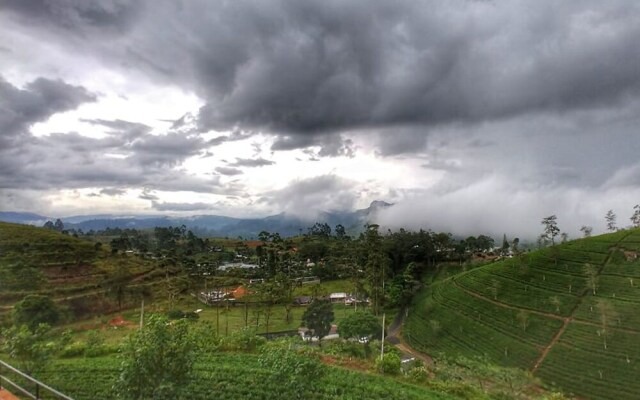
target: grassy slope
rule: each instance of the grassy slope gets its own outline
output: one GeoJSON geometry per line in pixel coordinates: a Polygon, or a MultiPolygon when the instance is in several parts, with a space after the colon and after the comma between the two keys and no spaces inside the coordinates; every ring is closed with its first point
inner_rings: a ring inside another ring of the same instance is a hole
{"type": "Polygon", "coordinates": [[[24,262],[37,266],[58,265],[70,265],[92,260],[97,256],[93,243],[85,241],[47,229],[24,225],[0,222],[0,261],[5,263],[24,262]]]}
{"type": "Polygon", "coordinates": [[[101,290],[99,286],[109,272],[115,270],[118,263],[124,263],[128,271],[142,283],[144,279],[141,275],[148,274],[152,267],[148,262],[135,257],[111,257],[106,250],[96,250],[94,243],[47,229],[24,225],[0,222],[0,273],[7,277],[8,271],[23,268],[36,269],[38,279],[21,286],[0,285],[0,313],[7,313],[12,305],[28,294],[33,293],[48,295],[60,302],[81,302],[85,299],[95,302],[95,294],[101,290]]]}
{"type": "Polygon", "coordinates": [[[447,355],[482,356],[498,364],[531,370],[548,384],[555,385],[567,392],[593,399],[634,399],[640,391],[640,315],[640,260],[633,260],[633,251],[640,251],[640,230],[622,232],[569,242],[523,256],[490,264],[435,283],[417,297],[404,329],[405,338],[416,348],[430,354],[443,353],[447,355]],[[584,268],[585,262],[594,265],[598,273],[595,296],[584,268]],[[604,328],[599,305],[603,300],[610,307],[604,328]],[[607,341],[606,350],[604,346],[605,333],[607,341]]]}
{"type": "MultiPolygon", "coordinates": [[[[259,399],[271,399],[296,398],[298,393],[288,393],[281,383],[270,378],[269,372],[259,366],[257,356],[250,354],[221,353],[211,356],[200,356],[194,367],[195,377],[187,388],[187,398],[192,399],[259,399]]],[[[318,390],[309,398],[322,399],[452,399],[452,396],[436,393],[423,387],[403,383],[390,378],[331,367],[327,375],[321,379],[318,390]]],[[[119,363],[115,357],[104,357],[92,359],[77,359],[57,361],[49,374],[43,374],[42,378],[52,386],[76,399],[104,399],[113,397],[112,387],[116,382],[119,363]],[[88,370],[93,378],[87,379],[88,370]]]]}

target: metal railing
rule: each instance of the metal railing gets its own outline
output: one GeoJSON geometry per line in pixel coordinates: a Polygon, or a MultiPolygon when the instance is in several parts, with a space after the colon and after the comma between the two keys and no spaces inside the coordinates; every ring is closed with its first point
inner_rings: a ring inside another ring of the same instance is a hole
{"type": "Polygon", "coordinates": [[[35,400],[43,399],[42,395],[48,394],[47,399],[52,394],[54,398],[68,400],[73,400],[72,398],[58,391],[4,362],[0,359],[0,389],[4,388],[15,393],[29,398],[35,400]],[[16,376],[28,383],[24,383],[18,384],[16,376]],[[24,388],[28,385],[34,388],[31,390],[24,388]],[[12,379],[7,376],[10,372],[12,379]]]}

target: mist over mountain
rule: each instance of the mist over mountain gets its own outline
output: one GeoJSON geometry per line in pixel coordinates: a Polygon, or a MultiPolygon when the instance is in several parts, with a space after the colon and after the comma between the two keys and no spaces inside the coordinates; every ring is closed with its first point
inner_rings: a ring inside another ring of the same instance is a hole
{"type": "MultiPolygon", "coordinates": [[[[365,224],[375,222],[380,210],[388,209],[394,205],[383,201],[376,200],[371,203],[369,207],[352,211],[336,211],[319,213],[316,220],[309,220],[284,212],[262,218],[237,218],[218,215],[169,216],[165,215],[127,215],[103,214],[60,217],[66,228],[86,231],[93,230],[103,230],[109,228],[151,229],[155,227],[163,227],[184,225],[189,229],[200,235],[223,237],[241,237],[249,239],[256,238],[261,231],[277,232],[282,236],[292,236],[307,232],[307,229],[317,222],[326,223],[333,229],[339,224],[343,225],[349,234],[356,234],[360,232],[365,224]]],[[[47,220],[54,220],[58,218],[54,216],[44,216],[33,213],[19,212],[0,212],[0,221],[42,226],[47,220]]]]}

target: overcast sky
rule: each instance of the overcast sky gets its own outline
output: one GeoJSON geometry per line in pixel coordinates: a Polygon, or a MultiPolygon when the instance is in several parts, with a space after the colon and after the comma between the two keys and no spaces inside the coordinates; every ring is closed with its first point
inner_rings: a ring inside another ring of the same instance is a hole
{"type": "Polygon", "coordinates": [[[365,0],[281,1],[73,0],[0,0],[0,210],[30,211],[52,216],[104,213],[218,214],[236,216],[264,216],[282,211],[311,218],[319,211],[364,208],[374,199],[396,203],[379,220],[386,226],[444,230],[462,234],[487,233],[526,237],[541,231],[540,218],[556,213],[561,230],[576,238],[581,224],[603,231],[605,211],[614,209],[620,226],[628,225],[633,206],[640,201],[640,2],[633,0],[385,1],[365,0]]]}

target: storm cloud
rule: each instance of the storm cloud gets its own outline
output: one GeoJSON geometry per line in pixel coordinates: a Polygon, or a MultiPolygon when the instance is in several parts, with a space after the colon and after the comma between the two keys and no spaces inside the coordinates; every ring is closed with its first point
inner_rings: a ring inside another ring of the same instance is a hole
{"type": "Polygon", "coordinates": [[[63,42],[71,30],[85,33],[88,40],[115,27],[127,27],[111,49],[100,57],[110,58],[114,65],[123,64],[192,88],[207,101],[198,114],[201,129],[260,131],[292,135],[312,135],[370,127],[431,126],[461,121],[472,122],[500,119],[536,112],[561,112],[598,107],[612,107],[631,96],[637,96],[640,89],[640,52],[631,51],[640,35],[640,4],[630,1],[564,3],[517,1],[507,3],[435,0],[426,2],[402,1],[391,3],[383,1],[321,2],[284,0],[259,3],[244,1],[210,3],[196,1],[179,4],[171,1],[137,2],[67,2],[57,6],[28,2],[9,2],[10,10],[20,17],[67,27],[54,35],[63,42]],[[129,49],[127,54],[116,50],[115,45],[129,49]],[[165,66],[160,75],[153,66],[165,66]]]}
{"type": "Polygon", "coordinates": [[[0,139],[28,133],[29,129],[34,123],[44,121],[54,114],[74,109],[83,103],[96,101],[96,95],[90,92],[84,87],[71,85],[59,80],[52,80],[45,78],[39,78],[27,84],[21,89],[13,85],[0,76],[0,139]]]}
{"type": "Polygon", "coordinates": [[[275,162],[268,160],[262,158],[252,159],[237,158],[235,162],[229,163],[230,166],[239,167],[251,167],[249,168],[262,167],[276,164],[275,162]]]}

